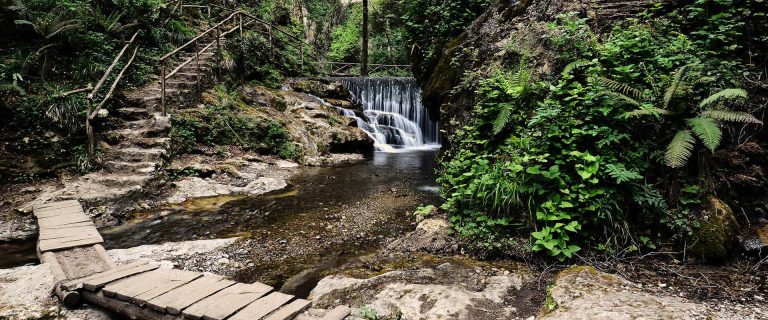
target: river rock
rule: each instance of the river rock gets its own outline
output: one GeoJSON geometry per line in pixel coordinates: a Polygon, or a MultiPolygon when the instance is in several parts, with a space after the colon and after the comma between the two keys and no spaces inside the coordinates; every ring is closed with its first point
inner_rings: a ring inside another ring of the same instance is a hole
{"type": "Polygon", "coordinates": [[[422,221],[418,224],[415,230],[396,240],[387,246],[387,249],[400,252],[416,252],[439,253],[451,253],[458,250],[458,245],[451,236],[451,231],[449,223],[445,220],[441,218],[430,218],[422,221]]]}
{"type": "Polygon", "coordinates": [[[512,318],[517,310],[505,302],[509,295],[520,290],[528,276],[524,273],[513,273],[506,275],[494,275],[475,271],[475,268],[448,263],[432,268],[392,271],[367,279],[359,279],[338,275],[330,276],[322,279],[308,297],[315,300],[315,306],[321,308],[342,304],[353,306],[353,314],[360,314],[363,308],[373,309],[379,319],[507,319],[512,318]]]}
{"type": "Polygon", "coordinates": [[[740,227],[737,222],[732,209],[728,205],[718,198],[710,196],[702,211],[699,221],[700,225],[693,233],[688,243],[690,247],[687,252],[693,257],[696,257],[709,262],[718,262],[727,258],[732,251],[736,243],[736,239],[740,227]]]}
{"type": "Polygon", "coordinates": [[[192,198],[210,197],[223,195],[236,194],[257,195],[272,191],[281,189],[287,186],[286,181],[282,179],[263,177],[251,181],[245,186],[241,187],[204,179],[197,177],[190,177],[173,183],[176,187],[174,194],[168,198],[167,202],[173,204],[181,203],[192,198]]]}
{"type": "Polygon", "coordinates": [[[351,101],[352,98],[348,90],[339,82],[325,82],[317,80],[303,79],[295,79],[288,84],[295,91],[310,94],[318,97],[339,100],[351,101]]]}

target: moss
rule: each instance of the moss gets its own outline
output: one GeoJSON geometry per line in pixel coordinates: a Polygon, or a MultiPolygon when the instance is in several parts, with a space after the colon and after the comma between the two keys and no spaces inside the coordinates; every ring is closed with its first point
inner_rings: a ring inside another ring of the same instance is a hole
{"type": "Polygon", "coordinates": [[[424,102],[428,108],[435,109],[439,108],[443,101],[445,95],[449,93],[461,78],[464,69],[462,66],[456,67],[454,60],[454,56],[461,48],[467,38],[467,34],[463,34],[456,38],[447,45],[442,56],[429,76],[429,80],[427,84],[423,89],[424,102]]]}
{"type": "Polygon", "coordinates": [[[735,239],[739,229],[739,226],[732,209],[724,202],[716,197],[710,196],[707,203],[703,209],[699,222],[700,227],[694,231],[688,242],[689,248],[687,248],[690,256],[704,260],[708,262],[715,263],[721,262],[729,256],[735,244],[735,239]]]}

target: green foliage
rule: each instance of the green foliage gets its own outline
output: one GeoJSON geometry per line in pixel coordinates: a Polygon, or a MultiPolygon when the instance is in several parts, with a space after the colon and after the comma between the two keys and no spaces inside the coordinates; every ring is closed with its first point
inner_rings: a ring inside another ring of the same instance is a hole
{"type": "MultiPolygon", "coordinates": [[[[596,37],[584,18],[565,13],[549,24],[549,42],[558,54],[562,72],[532,82],[527,94],[515,95],[513,75],[523,69],[492,71],[476,83],[475,107],[468,123],[464,123],[445,144],[451,146],[443,156],[439,179],[444,202],[441,208],[451,214],[451,221],[459,235],[472,239],[489,249],[503,249],[509,238],[530,234],[531,250],[542,252],[563,260],[586,248],[617,252],[623,247],[633,251],[655,247],[646,230],[662,226],[665,234],[680,238],[698,226],[693,213],[706,189],[698,187],[700,177],[690,175],[695,170],[667,172],[663,160],[675,167],[683,165],[694,152],[697,142],[712,152],[723,142],[727,123],[762,123],[738,104],[748,96],[743,89],[711,90],[739,86],[730,82],[735,73],[752,74],[753,70],[719,54],[710,54],[701,48],[713,48],[714,38],[702,39],[697,25],[683,19],[674,22],[659,17],[619,24],[604,38],[596,37]],[[639,122],[635,118],[654,120],[639,122]]],[[[704,21],[698,18],[704,12],[696,11],[696,23],[704,23],[703,29],[714,30],[712,25],[725,24],[724,29],[741,28],[734,20],[715,17],[704,21]]],[[[700,1],[671,13],[671,18],[705,4],[700,1]]],[[[735,12],[723,6],[717,9],[735,12]]]]}
{"type": "Polygon", "coordinates": [[[350,6],[347,16],[344,23],[334,28],[332,34],[332,40],[329,51],[327,55],[328,59],[333,61],[354,62],[359,61],[361,56],[362,22],[362,8],[360,4],[350,6]]]}
{"type": "Polygon", "coordinates": [[[614,99],[618,103],[640,108],[623,113],[622,118],[630,118],[642,116],[654,116],[656,120],[661,116],[671,119],[662,124],[667,128],[678,130],[666,148],[665,159],[667,165],[674,168],[681,167],[686,164],[695,149],[696,136],[711,153],[720,145],[722,138],[721,124],[715,120],[734,122],[761,124],[762,122],[750,114],[721,108],[723,104],[735,103],[746,99],[747,93],[742,89],[724,89],[703,99],[697,104],[691,103],[696,92],[694,85],[707,82],[705,78],[697,74],[690,75],[691,66],[683,65],[669,78],[670,82],[663,91],[663,96],[660,91],[650,94],[646,94],[626,84],[607,79],[601,78],[598,82],[607,88],[602,94],[614,99]],[[624,94],[629,94],[634,97],[630,98],[624,94]]]}
{"type": "Polygon", "coordinates": [[[437,209],[434,205],[428,205],[424,206],[420,206],[414,211],[414,215],[425,217],[432,216],[430,215],[434,214],[437,209]]]}

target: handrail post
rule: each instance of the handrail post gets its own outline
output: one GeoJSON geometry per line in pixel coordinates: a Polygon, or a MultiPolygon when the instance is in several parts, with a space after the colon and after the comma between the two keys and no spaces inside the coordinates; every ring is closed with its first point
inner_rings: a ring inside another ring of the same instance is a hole
{"type": "Polygon", "coordinates": [[[92,124],[91,126],[90,116],[93,106],[93,98],[90,93],[87,98],[87,105],[86,124],[87,146],[87,156],[89,161],[93,161],[95,154],[95,139],[92,124]]]}
{"type": "Polygon", "coordinates": [[[198,41],[195,41],[195,46],[196,74],[195,79],[196,77],[196,91],[198,99],[202,98],[201,97],[201,84],[200,80],[201,76],[199,60],[199,45],[198,41]]]}
{"type": "Polygon", "coordinates": [[[221,76],[220,60],[221,56],[221,52],[220,39],[221,35],[220,28],[216,26],[216,48],[217,46],[216,52],[216,56],[217,80],[220,80],[221,76]]]}
{"type": "Polygon", "coordinates": [[[304,43],[302,40],[300,45],[301,49],[301,64],[302,70],[304,67],[304,43]]]}
{"type": "Polygon", "coordinates": [[[163,115],[163,116],[167,116],[166,101],[166,75],[165,77],[166,71],[166,61],[165,59],[161,59],[160,64],[161,62],[160,82],[161,80],[161,107],[163,115]]]}
{"type": "Polygon", "coordinates": [[[268,28],[269,43],[270,51],[270,57],[274,56],[273,35],[272,37],[272,25],[270,24],[268,28]]]}

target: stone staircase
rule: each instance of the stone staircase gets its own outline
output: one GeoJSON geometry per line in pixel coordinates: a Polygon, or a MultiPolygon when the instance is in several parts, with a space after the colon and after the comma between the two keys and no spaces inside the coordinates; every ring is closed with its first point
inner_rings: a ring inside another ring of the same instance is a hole
{"type": "MultiPolygon", "coordinates": [[[[159,76],[154,76],[154,81],[143,87],[128,93],[125,106],[110,112],[110,117],[116,118],[118,124],[116,128],[110,131],[98,133],[103,167],[99,170],[70,180],[65,180],[61,189],[43,193],[25,207],[23,211],[28,211],[34,205],[61,200],[80,200],[92,207],[120,200],[143,189],[156,178],[158,172],[168,157],[170,142],[170,116],[163,116],[161,106],[161,88],[159,76]]],[[[215,44],[200,55],[199,72],[194,60],[182,69],[171,79],[166,82],[166,105],[169,113],[176,109],[194,105],[198,99],[197,81],[199,77],[202,90],[214,81],[215,61],[215,44]]],[[[169,65],[166,72],[170,72],[187,59],[194,56],[194,52],[180,53],[180,60],[173,65],[169,65]]],[[[113,214],[120,209],[108,206],[106,214],[113,214]]],[[[205,42],[209,43],[216,39],[208,37],[205,42]]]]}

